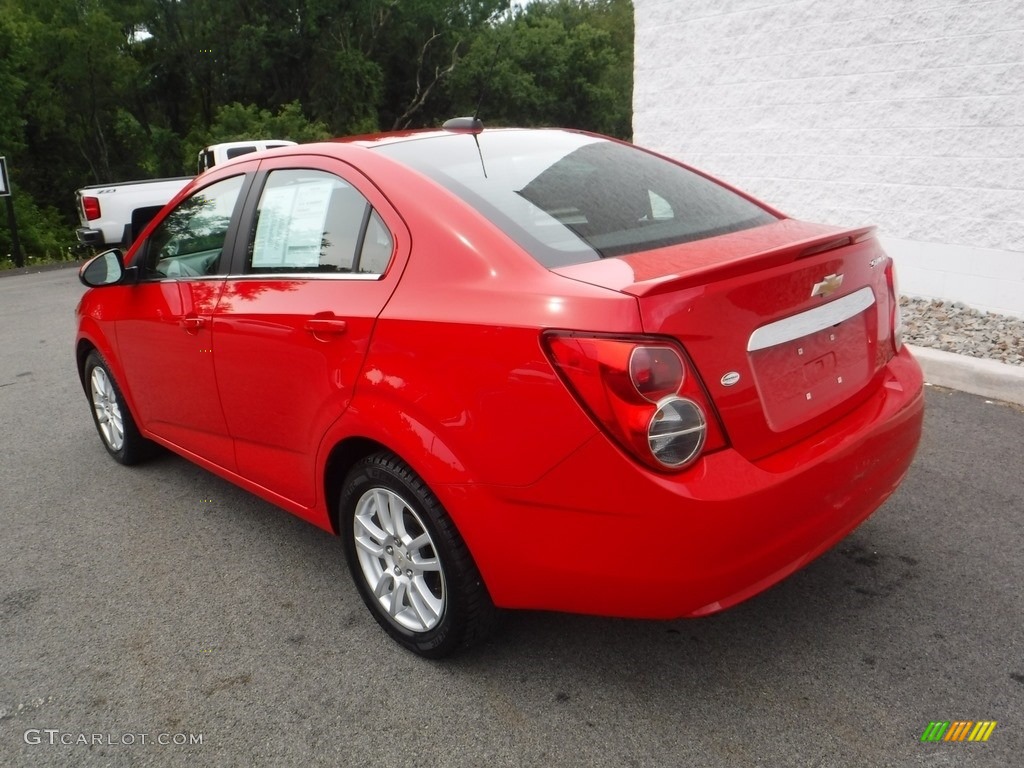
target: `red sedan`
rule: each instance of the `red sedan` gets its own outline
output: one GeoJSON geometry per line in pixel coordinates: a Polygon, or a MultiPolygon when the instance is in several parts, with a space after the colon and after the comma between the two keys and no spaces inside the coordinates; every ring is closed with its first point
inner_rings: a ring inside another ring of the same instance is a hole
{"type": "Polygon", "coordinates": [[[902,343],[893,266],[870,229],[845,229],[796,221],[692,168],[624,143],[572,130],[484,130],[471,120],[437,131],[383,135],[281,149],[241,158],[197,177],[151,222],[128,252],[108,251],[84,266],[75,358],[103,445],[116,461],[132,465],[161,445],[342,538],[356,586],[379,624],[400,643],[421,655],[439,657],[486,635],[501,608],[525,608],[649,618],[701,617],[747,599],[802,567],[849,533],[892,493],[907,471],[919,440],[923,414],[922,373],[902,343]]]}

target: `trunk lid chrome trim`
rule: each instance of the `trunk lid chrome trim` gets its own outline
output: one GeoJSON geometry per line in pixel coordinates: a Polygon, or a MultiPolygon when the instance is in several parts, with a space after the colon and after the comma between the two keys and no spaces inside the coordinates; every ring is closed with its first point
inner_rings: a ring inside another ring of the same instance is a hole
{"type": "Polygon", "coordinates": [[[772,347],[802,338],[842,322],[864,311],[875,303],[875,296],[870,286],[866,286],[853,293],[802,313],[770,323],[755,330],[748,340],[747,351],[752,352],[772,347]]]}

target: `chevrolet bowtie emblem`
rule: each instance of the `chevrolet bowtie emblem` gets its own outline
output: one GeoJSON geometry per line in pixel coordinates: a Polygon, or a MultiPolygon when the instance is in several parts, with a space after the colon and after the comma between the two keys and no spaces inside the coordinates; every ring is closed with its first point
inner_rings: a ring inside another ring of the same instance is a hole
{"type": "Polygon", "coordinates": [[[824,298],[830,295],[839,289],[843,281],[843,274],[832,274],[825,277],[819,282],[814,285],[811,294],[811,298],[819,296],[824,298]]]}

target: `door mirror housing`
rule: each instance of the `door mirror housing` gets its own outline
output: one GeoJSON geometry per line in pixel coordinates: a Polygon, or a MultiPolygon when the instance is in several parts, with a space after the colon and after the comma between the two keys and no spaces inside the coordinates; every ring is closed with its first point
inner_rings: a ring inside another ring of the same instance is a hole
{"type": "Polygon", "coordinates": [[[79,270],[79,279],[86,286],[95,288],[129,282],[133,282],[132,278],[137,270],[133,267],[129,268],[124,267],[123,253],[118,249],[112,249],[101,253],[85,263],[79,270]]]}

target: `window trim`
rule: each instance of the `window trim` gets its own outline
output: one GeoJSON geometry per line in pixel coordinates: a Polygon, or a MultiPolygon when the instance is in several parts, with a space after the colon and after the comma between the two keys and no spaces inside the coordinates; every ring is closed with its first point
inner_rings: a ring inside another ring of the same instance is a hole
{"type": "Polygon", "coordinates": [[[374,282],[383,279],[384,274],[333,273],[303,272],[281,272],[279,273],[257,273],[231,274],[227,275],[233,280],[257,280],[300,279],[304,281],[309,280],[349,280],[374,282]]]}

